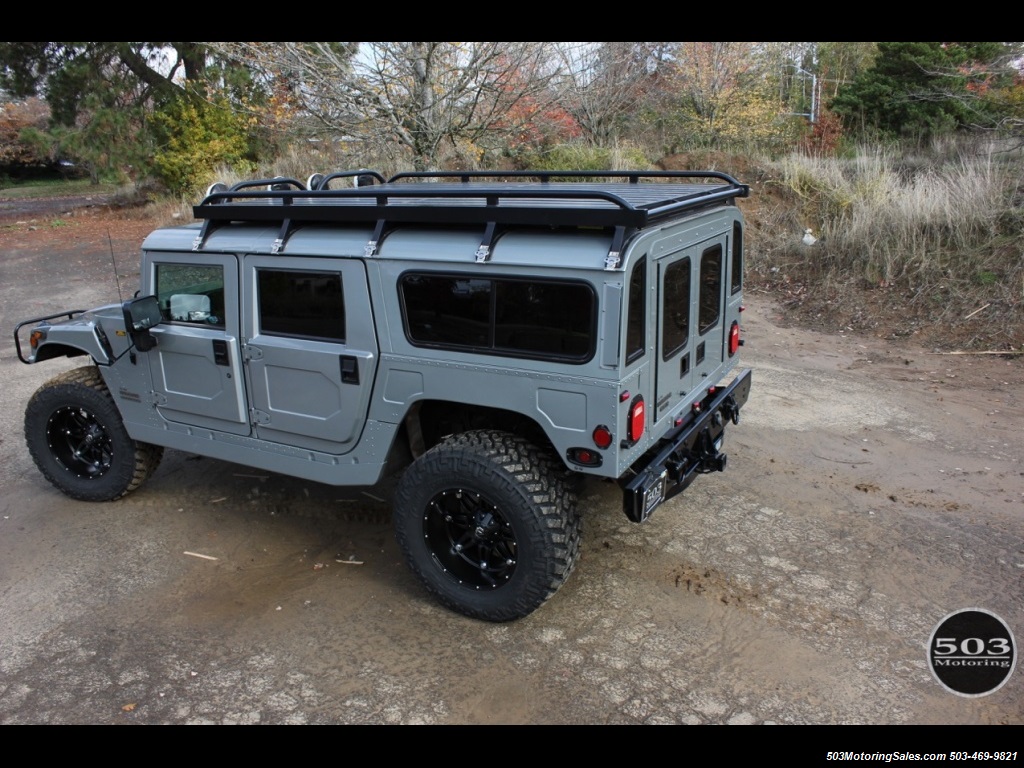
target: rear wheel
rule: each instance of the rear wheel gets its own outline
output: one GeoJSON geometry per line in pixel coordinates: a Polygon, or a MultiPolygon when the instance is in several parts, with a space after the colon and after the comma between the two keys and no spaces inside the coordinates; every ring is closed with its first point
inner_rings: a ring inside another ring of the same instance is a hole
{"type": "Polygon", "coordinates": [[[504,432],[476,431],[452,437],[424,454],[406,470],[396,490],[394,516],[397,541],[412,571],[443,605],[470,617],[492,621],[506,621],[527,616],[555,593],[569,576],[578,558],[581,528],[574,497],[553,461],[533,444],[504,432]]]}
{"type": "Polygon", "coordinates": [[[115,403],[96,368],[89,366],[67,372],[51,380],[38,389],[27,406],[25,421],[25,438],[30,452],[38,468],[53,485],[70,497],[86,501],[106,501],[119,498],[138,487],[158,465],[162,455],[162,447],[133,441],[125,429],[115,403]]]}

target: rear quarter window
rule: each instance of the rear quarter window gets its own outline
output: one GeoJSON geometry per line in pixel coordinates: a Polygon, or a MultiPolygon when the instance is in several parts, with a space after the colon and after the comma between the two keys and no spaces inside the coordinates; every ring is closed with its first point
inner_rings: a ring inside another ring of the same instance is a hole
{"type": "Polygon", "coordinates": [[[407,339],[416,346],[457,349],[485,354],[559,360],[583,364],[593,356],[596,320],[596,294],[590,285],[584,282],[524,280],[498,277],[482,279],[465,275],[410,273],[400,279],[400,294],[407,339]]]}

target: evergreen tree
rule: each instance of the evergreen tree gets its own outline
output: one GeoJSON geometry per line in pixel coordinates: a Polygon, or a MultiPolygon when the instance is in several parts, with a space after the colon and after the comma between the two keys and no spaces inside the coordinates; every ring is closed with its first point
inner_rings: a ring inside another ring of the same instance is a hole
{"type": "MultiPolygon", "coordinates": [[[[0,42],[0,86],[13,97],[43,96],[51,111],[49,131],[36,131],[28,138],[35,146],[49,145],[51,155],[72,159],[88,169],[94,182],[103,177],[115,180],[142,176],[181,163],[153,163],[165,151],[177,151],[181,132],[189,133],[195,150],[195,115],[217,126],[211,146],[202,154],[213,162],[231,158],[217,158],[217,146],[232,146],[233,157],[237,153],[238,137],[225,142],[222,127],[232,124],[215,111],[252,103],[256,88],[242,66],[214,57],[204,43],[186,42],[0,42]],[[181,115],[190,115],[193,120],[174,122],[181,115]]],[[[237,131],[249,142],[243,121],[237,121],[237,131]]],[[[173,189],[180,189],[181,178],[165,179],[173,189]]],[[[202,180],[190,179],[187,187],[202,180]]],[[[252,156],[251,145],[243,155],[252,156]]]]}
{"type": "Polygon", "coordinates": [[[863,138],[895,139],[900,138],[926,139],[965,128],[977,122],[976,104],[966,97],[979,71],[988,71],[997,62],[1012,53],[1014,44],[994,42],[879,42],[877,56],[872,67],[860,73],[850,84],[840,87],[829,108],[842,118],[846,129],[863,138]]]}

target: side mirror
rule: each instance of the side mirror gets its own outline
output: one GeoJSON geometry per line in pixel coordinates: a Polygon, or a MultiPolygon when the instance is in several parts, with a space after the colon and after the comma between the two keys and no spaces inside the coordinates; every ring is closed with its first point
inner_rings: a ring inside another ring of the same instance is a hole
{"type": "Polygon", "coordinates": [[[133,343],[139,351],[148,351],[156,347],[156,339],[148,330],[159,324],[162,320],[159,304],[156,296],[148,296],[127,301],[122,305],[126,329],[130,336],[133,343]]]}

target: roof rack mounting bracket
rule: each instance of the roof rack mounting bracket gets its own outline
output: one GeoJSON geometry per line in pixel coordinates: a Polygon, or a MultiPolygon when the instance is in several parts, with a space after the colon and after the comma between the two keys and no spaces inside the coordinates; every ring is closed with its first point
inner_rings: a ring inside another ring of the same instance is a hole
{"type": "Polygon", "coordinates": [[[291,234],[292,224],[291,219],[285,219],[282,224],[278,237],[273,242],[271,248],[271,255],[279,255],[283,250],[288,238],[291,234]]]}
{"type": "Polygon", "coordinates": [[[206,240],[213,231],[221,225],[221,223],[210,219],[204,221],[199,233],[193,240],[192,245],[192,251],[197,252],[201,251],[205,244],[206,240]]]}
{"type": "Polygon", "coordinates": [[[386,223],[386,219],[378,219],[372,238],[365,247],[364,251],[365,257],[370,258],[377,255],[380,242],[383,238],[383,234],[386,223]]]}
{"type": "Polygon", "coordinates": [[[493,243],[495,238],[496,226],[496,222],[489,222],[486,227],[483,239],[475,254],[476,263],[486,263],[490,261],[493,243]]]}
{"type": "Polygon", "coordinates": [[[616,270],[621,266],[622,256],[622,251],[625,241],[625,227],[618,225],[615,229],[612,244],[608,254],[605,260],[605,271],[612,271],[616,270]]]}

